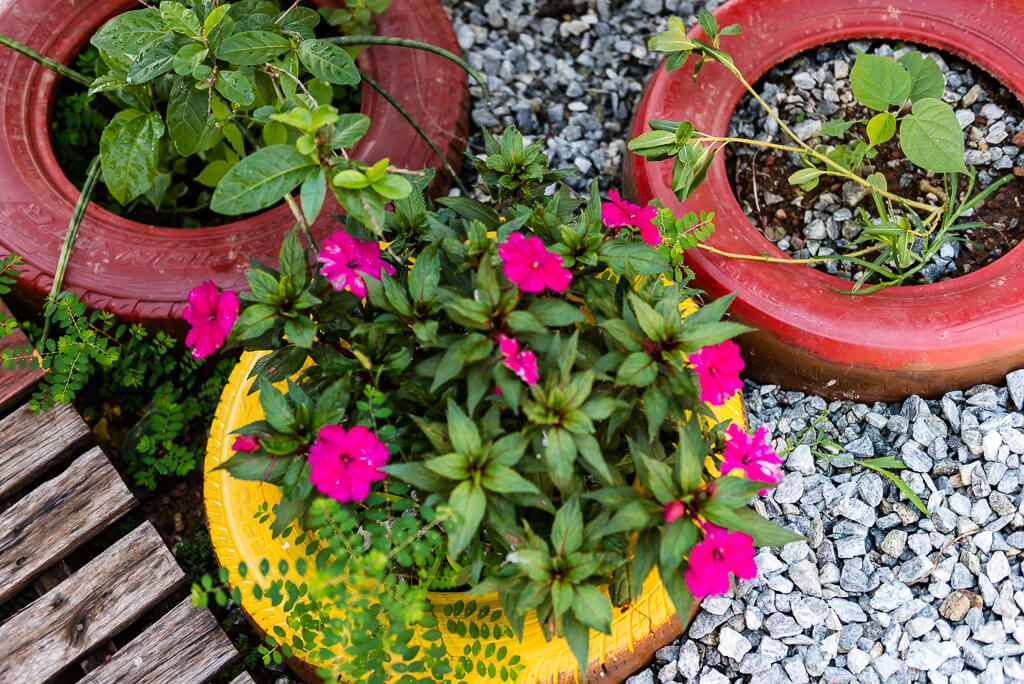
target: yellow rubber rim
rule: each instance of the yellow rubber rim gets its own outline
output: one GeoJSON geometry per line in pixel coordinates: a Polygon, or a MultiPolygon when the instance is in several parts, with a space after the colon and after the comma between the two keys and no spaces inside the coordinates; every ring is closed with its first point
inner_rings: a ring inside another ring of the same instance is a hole
{"type": "MultiPolygon", "coordinates": [[[[266,584],[257,567],[265,557],[275,569],[283,559],[293,568],[297,559],[306,557],[303,550],[285,538],[272,539],[269,525],[259,523],[254,515],[264,501],[273,507],[280,499],[277,487],[268,484],[234,479],[224,470],[213,470],[231,456],[231,431],[264,417],[256,393],[247,394],[252,381],[247,377],[261,354],[250,352],[242,355],[224,390],[212,424],[205,463],[204,497],[212,543],[221,565],[229,570],[229,583],[241,590],[243,608],[260,629],[269,634],[277,625],[285,629],[287,636],[278,640],[290,643],[294,632],[287,625],[284,611],[266,598],[256,600],[251,591],[257,581],[266,584]],[[237,571],[240,562],[245,562],[249,570],[245,579],[237,571]]],[[[645,581],[641,596],[624,611],[614,611],[611,635],[591,631],[591,672],[605,667],[612,671],[615,662],[626,655],[635,653],[641,644],[652,651],[674,636],[665,637],[665,626],[675,618],[675,609],[655,570],[645,581]],[[651,639],[658,631],[662,639],[651,639]]],[[[526,618],[522,643],[513,637],[495,641],[496,647],[506,646],[510,655],[519,655],[525,669],[517,682],[535,684],[555,684],[578,681],[578,667],[564,639],[545,640],[534,613],[526,618]]],[[[501,608],[496,594],[470,597],[460,592],[431,592],[429,596],[444,631],[443,607],[458,601],[475,600],[479,606],[490,605],[492,612],[501,608]]],[[[746,419],[741,393],[737,393],[730,401],[713,411],[720,422],[729,419],[745,427],[746,419]]],[[[444,639],[450,653],[456,657],[463,655],[463,647],[476,640],[446,631],[444,639]]],[[[315,668],[331,666],[317,658],[316,654],[296,652],[296,657],[315,668]]],[[[500,678],[472,676],[473,681],[488,684],[501,682],[500,678]]],[[[681,628],[676,626],[674,637],[681,628]]]]}

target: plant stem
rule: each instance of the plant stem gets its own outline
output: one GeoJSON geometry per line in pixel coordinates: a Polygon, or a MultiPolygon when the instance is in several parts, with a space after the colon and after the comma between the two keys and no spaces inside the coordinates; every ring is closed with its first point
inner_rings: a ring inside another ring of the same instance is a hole
{"type": "MultiPolygon", "coordinates": [[[[61,289],[73,246],[76,239],[81,222],[101,172],[100,158],[97,154],[93,159],[88,168],[86,178],[78,200],[72,214],[61,250],[57,266],[48,299],[53,302],[61,289]]],[[[43,348],[48,337],[51,323],[51,317],[48,313],[45,317],[43,330],[38,347],[43,348]]]]}
{"type": "MultiPolygon", "coordinates": [[[[910,200],[875,187],[866,180],[816,150],[807,144],[794,133],[766,103],[746,80],[735,65],[729,63],[719,62],[724,66],[737,78],[748,92],[768,113],[786,134],[800,146],[801,150],[813,156],[826,165],[838,171],[840,175],[875,190],[881,195],[911,207],[934,213],[941,213],[944,208],[910,200]]],[[[754,144],[765,144],[758,141],[743,141],[754,144]]]]}
{"type": "Polygon", "coordinates": [[[832,261],[841,256],[845,258],[856,257],[882,249],[885,245],[878,245],[866,248],[850,254],[824,257],[814,257],[801,259],[772,257],[760,255],[751,255],[727,252],[710,246],[704,243],[698,243],[697,247],[721,256],[745,260],[757,261],[771,263],[804,264],[832,261]]]}
{"type": "Polygon", "coordinates": [[[383,36],[344,36],[323,39],[329,42],[342,46],[364,46],[383,45],[413,48],[437,54],[453,62],[465,70],[481,86],[485,100],[490,100],[489,89],[483,76],[462,58],[447,50],[431,44],[412,39],[383,36]]]}
{"type": "Polygon", "coordinates": [[[445,169],[466,196],[470,196],[470,191],[463,183],[454,169],[449,163],[445,156],[429,135],[398,101],[377,82],[364,72],[362,78],[389,102],[413,127],[422,139],[426,141],[443,165],[445,169]]]}
{"type": "Polygon", "coordinates": [[[0,34],[0,45],[4,45],[50,69],[61,75],[87,87],[91,85],[93,80],[87,76],[69,67],[47,57],[39,53],[20,42],[4,34],[0,34]]]}
{"type": "Polygon", "coordinates": [[[284,197],[285,200],[303,231],[306,238],[315,255],[319,251],[314,237],[311,232],[310,227],[303,212],[289,192],[284,197]]]}

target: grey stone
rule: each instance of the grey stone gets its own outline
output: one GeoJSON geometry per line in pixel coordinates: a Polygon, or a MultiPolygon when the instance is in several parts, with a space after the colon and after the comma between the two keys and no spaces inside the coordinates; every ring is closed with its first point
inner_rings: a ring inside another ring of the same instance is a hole
{"type": "Polygon", "coordinates": [[[873,526],[877,518],[877,515],[874,508],[857,499],[850,498],[846,500],[839,509],[838,514],[867,527],[873,526]]]}
{"type": "Polygon", "coordinates": [[[932,459],[914,442],[908,441],[903,444],[901,451],[901,456],[903,460],[909,468],[917,472],[928,472],[931,470],[933,463],[932,459]]]}
{"type": "Polygon", "coordinates": [[[937,642],[915,641],[910,644],[905,660],[907,666],[914,669],[928,671],[936,671],[952,654],[951,649],[937,642]]]}
{"type": "Polygon", "coordinates": [[[805,444],[801,444],[794,448],[787,458],[785,462],[787,469],[794,470],[804,475],[812,475],[814,472],[814,459],[809,446],[805,444]]]}
{"type": "Polygon", "coordinates": [[[752,646],[749,640],[741,634],[726,626],[721,629],[719,633],[719,638],[718,651],[724,656],[739,661],[751,650],[752,646]]]}
{"type": "Polygon", "coordinates": [[[993,584],[997,584],[1010,575],[1010,569],[1006,554],[1000,551],[993,554],[986,566],[986,574],[988,578],[993,584]]]}
{"type": "Polygon", "coordinates": [[[646,669],[639,673],[630,677],[626,680],[625,684],[654,684],[654,675],[650,670],[646,669]]]}
{"type": "Polygon", "coordinates": [[[773,493],[773,497],[777,503],[797,503],[803,495],[804,491],[804,479],[800,473],[790,473],[785,476],[783,480],[775,489],[773,493]]]}
{"type": "Polygon", "coordinates": [[[897,582],[888,582],[883,584],[876,589],[869,603],[873,609],[883,612],[892,612],[902,605],[912,600],[913,595],[910,589],[904,584],[897,582]]]}
{"type": "Polygon", "coordinates": [[[674,681],[678,672],[678,667],[676,661],[672,661],[667,663],[659,669],[658,675],[658,679],[661,684],[668,684],[674,681]]]}
{"type": "Polygon", "coordinates": [[[844,623],[857,622],[866,622],[868,618],[866,614],[859,604],[849,600],[838,598],[833,598],[828,601],[829,606],[836,614],[840,621],[844,623]]]}
{"type": "Polygon", "coordinates": [[[922,556],[917,556],[901,565],[898,577],[900,582],[907,584],[911,584],[925,577],[931,570],[933,566],[933,562],[929,558],[922,556]]]}
{"type": "Polygon", "coordinates": [[[1024,409],[1024,369],[1010,372],[1005,378],[1010,397],[1011,397],[1015,406],[1019,409],[1024,409]]]}
{"type": "Polygon", "coordinates": [[[802,629],[796,621],[788,615],[781,613],[774,613],[765,619],[763,626],[772,638],[779,639],[796,635],[801,633],[802,629]]]}
{"type": "Polygon", "coordinates": [[[792,614],[797,623],[803,628],[808,629],[823,622],[828,612],[828,604],[820,598],[808,597],[793,600],[790,607],[792,614]]]}
{"type": "Polygon", "coordinates": [[[880,476],[873,472],[867,472],[862,475],[858,481],[858,491],[863,501],[872,507],[877,507],[881,502],[883,495],[883,484],[880,476]]]}
{"type": "Polygon", "coordinates": [[[866,552],[865,539],[859,536],[849,536],[835,540],[836,554],[839,558],[851,558],[864,556],[866,552]]]}
{"type": "Polygon", "coordinates": [[[902,553],[907,541],[907,533],[901,530],[894,529],[889,531],[881,542],[880,547],[883,552],[894,558],[898,558],[902,553]]]}
{"type": "Polygon", "coordinates": [[[677,667],[678,675],[682,677],[685,681],[694,678],[700,670],[701,665],[700,656],[695,642],[689,639],[684,641],[681,647],[677,661],[677,667]]]}

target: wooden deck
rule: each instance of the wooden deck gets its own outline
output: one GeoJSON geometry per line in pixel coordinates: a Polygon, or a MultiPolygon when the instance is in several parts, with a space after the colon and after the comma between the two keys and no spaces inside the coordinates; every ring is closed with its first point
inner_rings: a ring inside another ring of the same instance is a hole
{"type": "MultiPolygon", "coordinates": [[[[59,676],[62,681],[187,684],[210,681],[239,656],[211,612],[180,598],[188,579],[155,529],[147,520],[133,527],[118,521],[136,505],[136,500],[103,452],[92,444],[91,432],[76,411],[65,404],[39,416],[31,413],[24,404],[40,374],[0,371],[0,682],[48,682],[59,676]]],[[[0,340],[0,347],[25,343],[23,338],[0,340]]],[[[231,683],[253,682],[245,672],[231,683]]]]}

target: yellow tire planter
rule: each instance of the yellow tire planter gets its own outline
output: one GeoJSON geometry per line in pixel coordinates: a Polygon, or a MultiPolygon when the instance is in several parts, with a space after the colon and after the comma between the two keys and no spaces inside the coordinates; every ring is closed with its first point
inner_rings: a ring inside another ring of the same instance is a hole
{"type": "MultiPolygon", "coordinates": [[[[289,632],[282,641],[292,641],[283,610],[265,597],[257,601],[251,593],[255,583],[264,579],[257,570],[262,559],[267,559],[274,568],[283,559],[294,569],[295,561],[305,556],[302,549],[285,538],[272,539],[269,525],[259,523],[254,515],[263,503],[273,506],[281,499],[275,486],[259,482],[236,480],[225,470],[213,470],[231,456],[232,431],[263,417],[257,394],[247,394],[251,381],[247,379],[260,354],[245,353],[231,374],[212,423],[205,465],[204,498],[212,542],[220,564],[230,571],[229,583],[240,588],[243,609],[258,629],[268,634],[278,625],[289,632]],[[238,563],[245,562],[250,571],[244,579],[237,572],[238,563]]],[[[655,650],[677,638],[683,628],[655,569],[644,584],[641,596],[626,609],[614,611],[611,636],[591,631],[590,651],[593,657],[588,668],[589,681],[611,683],[621,682],[651,658],[655,650]]],[[[511,637],[494,643],[506,646],[511,655],[519,655],[525,669],[516,684],[569,684],[578,681],[578,667],[563,638],[546,642],[533,612],[526,618],[523,642],[511,637]]],[[[446,604],[474,599],[479,606],[490,605],[492,612],[501,608],[496,594],[469,597],[459,592],[431,592],[430,597],[443,629],[446,621],[441,612],[446,604]]],[[[739,392],[725,406],[714,408],[719,421],[730,419],[744,427],[747,421],[739,392]]],[[[317,681],[316,668],[329,665],[310,654],[297,652],[295,657],[303,662],[289,662],[308,681],[317,681]]],[[[473,639],[446,632],[444,639],[453,656],[460,656],[473,639]]],[[[474,681],[487,684],[501,680],[473,675],[474,681]]],[[[696,601],[686,624],[691,620],[699,605],[696,601]]]]}

